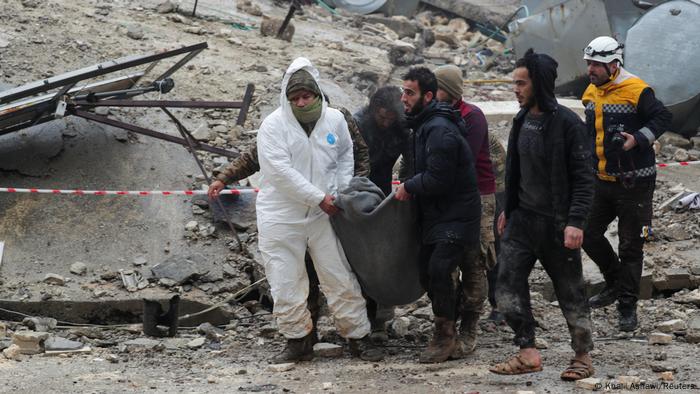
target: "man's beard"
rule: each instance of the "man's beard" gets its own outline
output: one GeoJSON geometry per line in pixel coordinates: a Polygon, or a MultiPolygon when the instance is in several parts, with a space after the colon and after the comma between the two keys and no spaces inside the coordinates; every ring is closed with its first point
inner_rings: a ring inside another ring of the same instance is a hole
{"type": "Polygon", "coordinates": [[[407,114],[409,116],[415,116],[419,114],[425,107],[424,102],[424,98],[422,94],[419,99],[416,103],[407,114]]]}

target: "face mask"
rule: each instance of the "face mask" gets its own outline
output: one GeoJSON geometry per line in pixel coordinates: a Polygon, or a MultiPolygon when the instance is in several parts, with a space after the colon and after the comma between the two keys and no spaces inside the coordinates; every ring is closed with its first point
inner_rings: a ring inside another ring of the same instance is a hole
{"type": "Polygon", "coordinates": [[[302,124],[307,124],[315,122],[320,118],[322,109],[322,101],[320,96],[317,96],[315,100],[310,104],[302,108],[291,104],[293,114],[298,121],[302,124]]]}

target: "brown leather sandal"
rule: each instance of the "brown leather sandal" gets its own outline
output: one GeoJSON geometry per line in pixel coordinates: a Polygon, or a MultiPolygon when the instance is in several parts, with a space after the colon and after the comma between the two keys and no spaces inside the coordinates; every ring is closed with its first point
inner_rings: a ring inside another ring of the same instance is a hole
{"type": "Polygon", "coordinates": [[[542,365],[531,365],[524,361],[520,355],[515,355],[510,359],[506,362],[497,364],[490,368],[489,371],[493,373],[504,375],[513,375],[524,374],[542,371],[542,365]]]}
{"type": "Polygon", "coordinates": [[[593,376],[594,370],[592,363],[574,358],[575,359],[571,359],[569,367],[562,372],[560,376],[562,380],[567,381],[573,381],[587,378],[593,376]]]}

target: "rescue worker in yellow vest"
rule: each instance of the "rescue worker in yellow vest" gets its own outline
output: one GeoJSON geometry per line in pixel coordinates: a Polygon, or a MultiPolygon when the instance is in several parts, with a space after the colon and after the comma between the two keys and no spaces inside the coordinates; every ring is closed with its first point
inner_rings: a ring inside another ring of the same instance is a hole
{"type": "Polygon", "coordinates": [[[597,175],[594,200],[583,242],[583,248],[590,258],[597,264],[605,279],[606,285],[602,292],[589,299],[590,307],[597,308],[606,306],[618,301],[619,327],[620,331],[634,331],[638,325],[636,311],[643,265],[643,244],[650,231],[652,215],[652,199],[655,186],[656,170],[653,143],[670,127],[672,115],[655,96],[653,90],[643,80],[623,69],[623,46],[612,37],[602,36],[593,40],[584,51],[584,59],[587,63],[590,84],[583,94],[582,101],[585,107],[586,125],[590,134],[595,168],[597,175]],[[619,242],[617,255],[604,234],[608,226],[615,218],[619,219],[618,230],[619,242]]]}

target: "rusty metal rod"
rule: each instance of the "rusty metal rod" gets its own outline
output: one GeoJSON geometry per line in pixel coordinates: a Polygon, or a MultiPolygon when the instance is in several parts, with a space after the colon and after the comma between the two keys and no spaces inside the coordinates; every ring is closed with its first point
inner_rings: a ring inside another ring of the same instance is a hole
{"type": "Polygon", "coordinates": [[[112,100],[102,100],[91,102],[83,100],[75,101],[71,104],[78,106],[93,107],[134,107],[157,108],[165,107],[168,108],[190,108],[213,109],[225,109],[229,108],[236,109],[243,108],[246,101],[179,101],[157,100],[126,100],[114,99],[112,100]]]}
{"type": "Polygon", "coordinates": [[[236,124],[239,126],[243,126],[247,117],[248,111],[252,101],[255,88],[255,84],[249,83],[246,88],[246,92],[245,92],[241,108],[236,124]]]}

